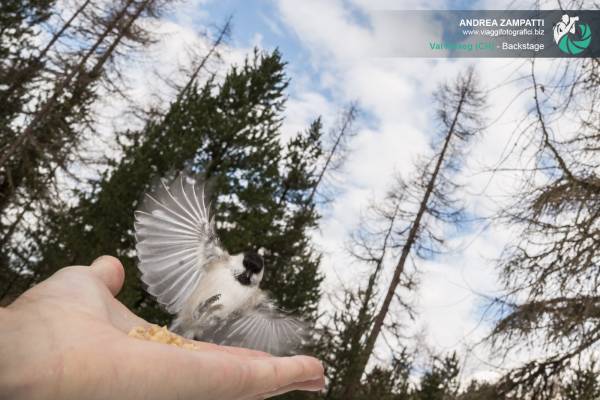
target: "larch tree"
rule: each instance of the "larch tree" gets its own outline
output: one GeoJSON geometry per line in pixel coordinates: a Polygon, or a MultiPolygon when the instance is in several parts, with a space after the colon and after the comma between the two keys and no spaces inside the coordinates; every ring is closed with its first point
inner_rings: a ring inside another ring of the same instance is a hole
{"type": "Polygon", "coordinates": [[[502,217],[515,232],[514,239],[506,248],[500,261],[501,277],[506,289],[506,295],[497,301],[502,313],[491,335],[492,343],[507,356],[517,351],[536,349],[539,353],[504,376],[499,383],[499,391],[508,398],[555,399],[562,391],[562,383],[580,363],[591,362],[600,342],[600,273],[600,179],[599,175],[600,123],[597,110],[600,92],[599,67],[597,59],[565,60],[559,67],[568,71],[555,80],[541,81],[532,61],[529,88],[533,98],[528,128],[522,134],[522,155],[534,160],[533,165],[523,170],[521,185],[513,195],[515,200],[503,210],[502,217]]]}
{"type": "MultiPolygon", "coordinates": [[[[378,284],[382,269],[392,253],[391,243],[399,212],[398,203],[388,198],[381,204],[371,204],[366,213],[361,219],[360,226],[351,237],[347,247],[350,254],[355,261],[370,266],[366,283],[355,288],[344,288],[342,300],[335,304],[335,311],[323,325],[319,343],[323,348],[323,360],[327,368],[328,387],[325,397],[329,399],[341,399],[350,375],[355,373],[354,368],[356,361],[360,359],[375,316],[379,292],[378,284]]],[[[393,388],[397,391],[407,393],[408,376],[403,375],[399,370],[407,371],[411,369],[406,351],[393,350],[394,368],[377,367],[367,375],[364,383],[356,388],[355,398],[361,398],[382,390],[393,388]],[[398,381],[399,376],[405,376],[406,380],[398,381]]],[[[395,197],[394,193],[388,195],[395,197]]]]}
{"type": "Polygon", "coordinates": [[[27,1],[2,3],[0,17],[8,23],[2,26],[2,52],[8,52],[0,67],[0,101],[4,106],[0,107],[0,243],[2,249],[0,259],[2,272],[9,276],[9,285],[1,291],[10,291],[11,283],[23,272],[28,272],[26,264],[30,262],[35,246],[28,238],[35,221],[40,221],[52,208],[61,207],[61,195],[57,178],[58,173],[70,174],[70,166],[82,157],[76,150],[85,134],[93,131],[96,118],[93,106],[101,89],[119,93],[122,85],[118,80],[120,58],[132,50],[141,48],[152,42],[151,36],[139,21],[143,18],[155,19],[168,4],[169,0],[126,0],[109,3],[91,0],[73,2],[27,1]]]}
{"type": "MultiPolygon", "coordinates": [[[[462,207],[456,197],[458,186],[455,182],[455,178],[461,167],[464,152],[469,141],[482,130],[481,111],[485,104],[483,92],[479,89],[473,69],[459,75],[453,85],[444,85],[436,94],[440,132],[433,145],[434,156],[417,165],[417,176],[408,182],[399,179],[386,200],[388,209],[395,210],[393,214],[394,226],[388,239],[384,230],[380,237],[380,243],[389,240],[389,248],[395,250],[397,258],[389,286],[383,290],[383,300],[374,315],[373,320],[356,359],[351,362],[351,368],[345,377],[343,394],[340,398],[349,399],[354,398],[378,339],[386,327],[386,320],[390,322],[390,326],[394,326],[393,315],[389,315],[394,299],[404,302],[399,292],[401,287],[414,284],[409,268],[411,260],[426,259],[439,252],[444,242],[444,235],[449,226],[460,221],[462,207]]],[[[413,266],[412,270],[419,270],[413,266]]]]}
{"type": "MultiPolygon", "coordinates": [[[[600,263],[600,179],[599,175],[600,119],[597,111],[600,98],[600,63],[594,58],[559,60],[553,67],[556,75],[545,75],[536,68],[536,63],[532,60],[528,91],[532,98],[527,124],[516,144],[518,159],[522,162],[519,186],[512,195],[514,202],[505,206],[500,215],[515,233],[499,261],[500,274],[507,293],[496,301],[501,314],[490,336],[491,342],[505,357],[533,350],[528,360],[515,367],[501,378],[497,385],[498,394],[505,398],[553,399],[592,398],[597,395],[597,384],[587,378],[598,371],[595,362],[600,340],[600,300],[598,267],[600,263]]],[[[561,9],[580,9],[591,6],[578,0],[558,3],[561,9]]]]}
{"type": "MultiPolygon", "coordinates": [[[[35,94],[35,98],[25,103],[3,127],[0,158],[0,210],[4,211],[22,186],[31,189],[50,186],[45,179],[52,176],[57,166],[64,168],[69,156],[81,137],[83,128],[89,123],[90,106],[95,99],[97,82],[106,76],[106,65],[117,55],[116,51],[127,41],[145,44],[149,40],[136,24],[141,15],[152,15],[158,11],[156,1],[140,1],[129,0],[115,4],[102,15],[92,14],[93,21],[70,28],[63,26],[50,40],[46,46],[58,43],[56,35],[70,36],[72,29],[77,30],[70,40],[79,40],[77,49],[62,49],[56,52],[50,52],[45,48],[40,49],[40,54],[28,64],[43,65],[37,68],[38,74],[28,71],[28,65],[23,66],[24,71],[14,71],[8,78],[12,83],[3,95],[10,97],[19,88],[35,94]],[[75,56],[64,57],[71,50],[75,56]],[[83,31],[87,32],[85,36],[75,34],[83,31]]],[[[86,15],[81,8],[89,5],[85,2],[73,15],[86,15]]]]}
{"type": "MultiPolygon", "coordinates": [[[[297,179],[304,180],[308,177],[312,182],[312,188],[302,194],[295,203],[294,209],[301,211],[300,215],[312,213],[318,207],[325,208],[331,199],[329,195],[335,191],[335,178],[349,152],[349,143],[355,134],[355,122],[359,112],[357,103],[351,103],[340,112],[335,124],[331,128],[327,134],[321,136],[319,149],[315,149],[311,152],[313,156],[296,165],[304,165],[306,169],[288,168],[283,193],[287,193],[290,189],[290,179],[297,179]],[[306,170],[311,172],[308,176],[302,177],[306,170]]],[[[316,314],[316,301],[311,303],[311,308],[303,307],[303,317],[314,323],[313,336],[304,351],[324,360],[329,378],[344,366],[338,367],[337,362],[343,363],[342,356],[337,355],[345,349],[344,344],[349,336],[336,329],[351,323],[351,314],[346,314],[353,306],[353,297],[343,310],[339,310],[333,318],[333,322],[329,321],[324,323],[320,315],[316,314]],[[335,322],[342,318],[343,322],[335,322]],[[332,322],[336,327],[331,326],[332,322]]],[[[279,396],[283,399],[296,400],[303,400],[321,398],[318,393],[302,392],[298,391],[279,396]]],[[[276,274],[274,284],[285,286],[290,278],[280,274],[276,274]]],[[[318,126],[322,130],[320,118],[313,123],[309,132],[315,131],[318,126]]],[[[299,138],[291,140],[290,145],[306,141],[299,138]]],[[[314,299],[320,300],[322,294],[313,292],[314,299]]],[[[297,152],[290,160],[302,155],[297,152]]],[[[296,289],[303,291],[307,289],[301,286],[296,289]]],[[[333,388],[334,384],[330,381],[329,388],[333,388]]]]}
{"type": "Polygon", "coordinates": [[[18,0],[7,0],[0,3],[0,90],[0,113],[1,141],[8,140],[7,126],[15,115],[29,99],[21,88],[23,81],[28,79],[33,69],[39,68],[39,57],[34,53],[37,49],[36,41],[40,40],[41,32],[37,28],[51,17],[55,0],[30,2],[18,0]]]}

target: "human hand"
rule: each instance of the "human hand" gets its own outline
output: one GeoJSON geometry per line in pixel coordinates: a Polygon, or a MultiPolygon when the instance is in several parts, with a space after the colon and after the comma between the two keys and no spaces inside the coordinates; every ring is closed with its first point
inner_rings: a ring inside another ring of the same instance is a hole
{"type": "Polygon", "coordinates": [[[123,286],[124,272],[119,260],[105,256],[98,259],[89,267],[79,266],[63,268],[48,279],[24,293],[7,308],[0,308],[0,398],[21,399],[203,399],[261,399],[294,390],[320,391],[324,385],[323,368],[318,360],[307,356],[275,357],[261,352],[200,342],[194,342],[201,350],[195,351],[129,337],[127,333],[135,326],[149,326],[147,322],[132,313],[114,297],[123,286]]]}

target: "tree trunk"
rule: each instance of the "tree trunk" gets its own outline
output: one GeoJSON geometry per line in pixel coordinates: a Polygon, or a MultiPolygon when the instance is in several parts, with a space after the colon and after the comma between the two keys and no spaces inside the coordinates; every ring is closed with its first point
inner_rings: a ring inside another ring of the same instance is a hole
{"type": "Polygon", "coordinates": [[[418,236],[419,229],[431,195],[436,183],[436,180],[447,152],[451,138],[454,136],[456,123],[460,114],[466,95],[466,91],[462,91],[452,122],[446,135],[442,149],[439,155],[434,169],[428,183],[424,194],[420,203],[418,211],[412,224],[405,244],[404,244],[400,258],[396,266],[393,277],[380,310],[376,316],[370,333],[366,341],[365,348],[362,352],[353,369],[349,374],[346,381],[346,387],[341,398],[346,399],[351,399],[356,392],[369,359],[374,349],[375,344],[384,324],[384,321],[404,270],[406,261],[418,236]]]}
{"type": "Polygon", "coordinates": [[[32,77],[32,74],[39,70],[42,61],[52,47],[70,26],[73,22],[89,4],[93,0],[86,0],[65,23],[60,30],[53,34],[52,38],[44,48],[33,60],[29,61],[25,69],[18,74],[18,76],[6,92],[5,91],[0,101],[0,103],[7,101],[13,93],[32,77]]]}
{"type": "Polygon", "coordinates": [[[341,127],[332,147],[330,152],[329,152],[324,165],[318,176],[317,181],[310,194],[307,200],[308,205],[312,202],[319,186],[324,177],[327,172],[335,154],[336,154],[340,145],[352,123],[354,121],[356,110],[356,106],[353,104],[351,104],[345,116],[341,127]]]}
{"type": "MultiPolygon", "coordinates": [[[[48,116],[52,114],[59,103],[60,98],[68,86],[72,86],[74,91],[80,90],[97,79],[103,66],[112,54],[131,26],[152,0],[147,0],[140,4],[125,26],[119,29],[117,36],[105,52],[98,60],[90,72],[86,72],[86,63],[108,36],[125,16],[129,7],[136,0],[128,0],[126,4],[110,22],[91,48],[86,53],[76,68],[66,76],[64,80],[57,85],[52,96],[44,103],[35,115],[33,119],[16,139],[0,156],[0,168],[4,167],[1,192],[0,193],[0,212],[3,212],[8,205],[12,196],[21,185],[25,177],[24,174],[18,172],[20,167],[16,167],[17,173],[8,164],[11,157],[17,157],[26,145],[31,142],[35,143],[34,136],[37,128],[48,116]]],[[[34,164],[38,162],[39,157],[34,156],[34,164]]],[[[34,149],[33,152],[40,152],[44,149],[34,149]]],[[[22,159],[17,161],[17,165],[22,164],[22,159]]]]}
{"type": "MultiPolygon", "coordinates": [[[[373,260],[375,263],[375,269],[369,278],[369,280],[360,305],[360,309],[357,316],[358,326],[365,324],[368,316],[369,308],[369,303],[374,293],[378,276],[383,264],[388,247],[388,243],[391,237],[393,231],[395,220],[398,214],[399,208],[396,207],[389,222],[388,228],[385,233],[382,249],[380,256],[373,260]]],[[[360,340],[363,332],[357,331],[350,340],[350,346],[352,347],[360,345],[360,340]]],[[[325,396],[326,399],[333,398],[329,396],[335,396],[336,385],[330,384],[327,392],[325,396]]],[[[338,375],[337,369],[331,380],[333,382],[337,381],[338,375]]]]}
{"type": "Polygon", "coordinates": [[[58,100],[73,80],[86,69],[85,65],[91,56],[93,56],[98,48],[117,25],[120,20],[124,17],[129,7],[135,0],[128,0],[126,4],[107,26],[103,33],[100,35],[94,44],[86,53],[76,68],[66,76],[64,80],[57,85],[52,95],[41,107],[36,113],[34,117],[15,141],[0,156],[0,167],[4,166],[10,157],[16,153],[20,147],[24,146],[27,142],[31,140],[31,136],[34,130],[40,122],[50,114],[53,109],[57,104],[58,100]]]}
{"type": "Polygon", "coordinates": [[[219,31],[217,38],[213,42],[209,50],[206,55],[202,58],[198,65],[191,74],[186,84],[183,89],[178,92],[176,103],[187,93],[194,82],[196,81],[199,74],[206,64],[226,38],[230,34],[231,26],[231,19],[230,17],[219,31]]]}

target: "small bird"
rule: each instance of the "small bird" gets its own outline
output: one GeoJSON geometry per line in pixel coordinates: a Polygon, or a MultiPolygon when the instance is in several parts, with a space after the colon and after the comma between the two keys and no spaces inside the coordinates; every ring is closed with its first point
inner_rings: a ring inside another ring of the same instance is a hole
{"type": "Polygon", "coordinates": [[[147,286],[147,290],[169,313],[177,315],[169,329],[185,337],[219,344],[250,348],[278,355],[292,354],[300,348],[306,336],[305,324],[277,308],[267,294],[259,288],[264,273],[264,261],[257,252],[252,251],[231,255],[222,247],[216,233],[214,217],[205,203],[204,185],[198,185],[194,180],[182,173],[168,186],[162,179],[155,193],[146,194],[141,206],[135,213],[135,225],[136,247],[142,280],[147,286]]]}

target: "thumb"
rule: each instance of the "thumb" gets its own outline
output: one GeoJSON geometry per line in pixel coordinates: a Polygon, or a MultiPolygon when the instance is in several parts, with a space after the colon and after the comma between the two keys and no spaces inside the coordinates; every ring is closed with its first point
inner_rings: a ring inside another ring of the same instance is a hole
{"type": "Polygon", "coordinates": [[[122,264],[117,258],[110,256],[102,256],[93,261],[90,267],[92,273],[102,281],[114,296],[118,294],[122,287],[124,282],[124,270],[122,264]]]}

